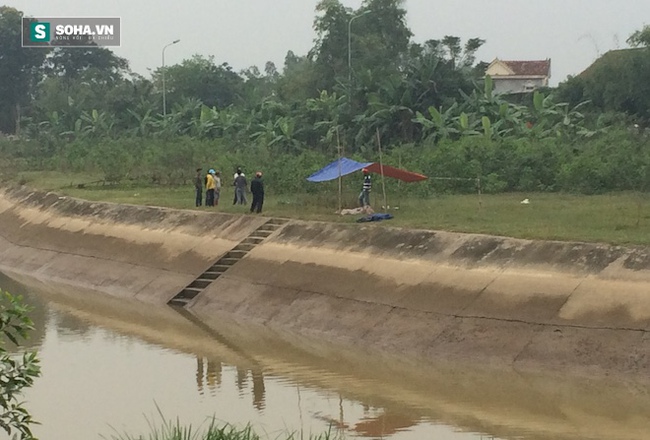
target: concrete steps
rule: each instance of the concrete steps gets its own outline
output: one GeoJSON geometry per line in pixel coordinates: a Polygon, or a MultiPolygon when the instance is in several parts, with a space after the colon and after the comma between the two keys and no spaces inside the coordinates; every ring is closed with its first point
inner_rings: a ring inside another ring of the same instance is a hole
{"type": "Polygon", "coordinates": [[[167,302],[170,306],[184,307],[220,276],[244,257],[259,244],[276,231],[284,226],[289,220],[272,218],[252,232],[232,249],[222,256],[193,281],[167,302]]]}

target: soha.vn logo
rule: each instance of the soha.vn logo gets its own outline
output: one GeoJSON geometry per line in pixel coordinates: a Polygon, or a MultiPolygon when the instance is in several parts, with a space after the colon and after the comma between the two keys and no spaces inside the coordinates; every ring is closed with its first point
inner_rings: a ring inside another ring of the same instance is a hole
{"type": "Polygon", "coordinates": [[[34,42],[45,42],[50,41],[50,23],[40,22],[35,22],[30,24],[30,40],[34,42]]]}
{"type": "MultiPolygon", "coordinates": [[[[114,35],[114,25],[100,24],[92,25],[70,24],[66,25],[60,24],[54,27],[55,37],[83,36],[100,37],[109,37],[114,35]]],[[[51,24],[46,22],[36,22],[30,24],[30,39],[34,42],[46,42],[51,40],[51,24]]]]}
{"type": "Polygon", "coordinates": [[[23,17],[22,47],[40,47],[45,48],[53,46],[80,47],[113,46],[120,46],[120,17],[23,17]]]}

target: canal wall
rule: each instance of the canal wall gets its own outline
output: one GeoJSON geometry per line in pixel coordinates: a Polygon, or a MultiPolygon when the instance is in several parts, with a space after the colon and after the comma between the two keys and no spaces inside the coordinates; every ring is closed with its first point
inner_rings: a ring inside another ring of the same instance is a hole
{"type": "MultiPolygon", "coordinates": [[[[78,318],[83,325],[94,325],[137,338],[151,344],[197,357],[196,378],[207,374],[204,366],[228,365],[275,382],[279,377],[302,388],[322,389],[346,399],[379,408],[393,417],[380,419],[381,425],[374,437],[386,436],[391,431],[391,422],[427,420],[438,421],[466,432],[488,432],[499,438],[519,438],[522,432],[535,432],[539,438],[575,439],[578,426],[584,438],[647,440],[647,428],[650,423],[650,395],[644,386],[624,384],[601,377],[596,380],[568,375],[527,373],[510,369],[487,370],[479,364],[443,368],[431,362],[422,363],[384,353],[365,353],[357,348],[304,337],[296,333],[270,330],[267,326],[238,323],[227,319],[211,320],[209,327],[189,313],[177,313],[178,309],[117,298],[87,290],[59,286],[50,282],[42,283],[26,277],[17,277],[21,285],[4,286],[14,292],[30,292],[47,300],[47,308],[78,318]]],[[[273,399],[274,392],[268,387],[268,396],[273,399]]],[[[215,367],[212,374],[222,370],[215,367]]]]}
{"type": "MultiPolygon", "coordinates": [[[[566,374],[650,377],[650,250],[646,247],[624,247],[599,244],[533,241],[481,235],[402,229],[373,224],[338,224],[291,221],[254,248],[187,304],[186,309],[209,327],[224,318],[239,320],[353,347],[448,364],[479,364],[484,368],[556,371],[566,374]]],[[[267,220],[259,217],[91,202],[13,187],[0,193],[0,271],[96,290],[120,298],[133,298],[146,303],[165,304],[214,262],[267,220]]]]}

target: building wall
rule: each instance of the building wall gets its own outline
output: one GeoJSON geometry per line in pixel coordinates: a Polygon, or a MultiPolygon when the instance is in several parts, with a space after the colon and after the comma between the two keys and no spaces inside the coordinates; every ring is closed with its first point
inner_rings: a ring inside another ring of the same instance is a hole
{"type": "Polygon", "coordinates": [[[512,74],[512,70],[511,72],[506,66],[499,62],[495,62],[488,67],[486,71],[486,75],[495,76],[501,76],[508,75],[512,74]]]}
{"type": "Polygon", "coordinates": [[[529,92],[533,90],[547,85],[547,80],[542,78],[534,79],[503,78],[502,78],[493,77],[494,85],[494,91],[501,94],[508,93],[520,93],[529,92]]]}

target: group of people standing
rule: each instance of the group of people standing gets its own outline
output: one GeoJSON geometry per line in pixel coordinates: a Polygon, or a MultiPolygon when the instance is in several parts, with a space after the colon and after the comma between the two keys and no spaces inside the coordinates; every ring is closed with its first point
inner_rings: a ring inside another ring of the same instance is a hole
{"type": "Polygon", "coordinates": [[[221,173],[217,172],[213,169],[209,169],[204,178],[202,178],[201,173],[202,169],[198,168],[195,180],[196,196],[196,205],[197,207],[202,205],[202,188],[204,183],[206,188],[205,197],[205,206],[218,206],[222,184],[221,181],[221,173]]]}
{"type": "MultiPolygon", "coordinates": [[[[205,206],[217,206],[219,202],[222,185],[221,173],[213,169],[209,169],[205,176],[202,176],[202,168],[197,168],[194,182],[196,194],[196,207],[202,206],[203,198],[203,185],[206,189],[205,196],[205,206]]],[[[250,191],[253,197],[250,212],[261,213],[264,200],[264,183],[262,179],[262,172],[258,171],[251,182],[250,191]]],[[[248,187],[248,183],[245,175],[240,167],[238,167],[233,177],[234,194],[233,205],[238,204],[244,205],[247,204],[246,194],[248,187]]]]}

